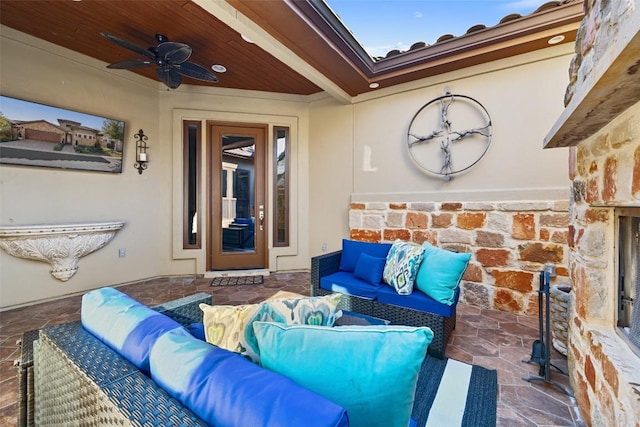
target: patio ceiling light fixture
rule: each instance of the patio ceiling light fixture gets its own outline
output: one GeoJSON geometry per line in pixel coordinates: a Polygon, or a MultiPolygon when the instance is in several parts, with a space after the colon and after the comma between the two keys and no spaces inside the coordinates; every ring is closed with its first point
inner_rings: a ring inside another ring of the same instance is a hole
{"type": "Polygon", "coordinates": [[[136,140],[136,162],[134,166],[138,171],[139,174],[142,174],[143,170],[147,169],[148,158],[147,155],[147,143],[148,137],[144,133],[142,129],[140,129],[137,134],[133,135],[136,140]]]}
{"type": "Polygon", "coordinates": [[[565,37],[564,35],[558,35],[553,37],[548,40],[548,44],[552,45],[557,44],[563,41],[564,41],[565,37]]]}

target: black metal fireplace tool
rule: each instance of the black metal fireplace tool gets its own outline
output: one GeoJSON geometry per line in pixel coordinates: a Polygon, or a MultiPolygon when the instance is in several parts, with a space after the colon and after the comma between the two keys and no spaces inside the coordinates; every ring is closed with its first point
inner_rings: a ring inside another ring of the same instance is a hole
{"type": "Polygon", "coordinates": [[[539,328],[539,339],[534,341],[532,345],[532,352],[530,360],[523,360],[524,363],[533,363],[539,365],[539,375],[522,379],[529,382],[541,381],[552,385],[556,387],[572,398],[574,397],[573,392],[562,385],[551,380],[551,366],[564,375],[569,375],[562,370],[550,362],[550,348],[551,344],[550,329],[550,306],[549,302],[550,292],[550,272],[542,270],[540,274],[540,284],[538,294],[539,328]]]}

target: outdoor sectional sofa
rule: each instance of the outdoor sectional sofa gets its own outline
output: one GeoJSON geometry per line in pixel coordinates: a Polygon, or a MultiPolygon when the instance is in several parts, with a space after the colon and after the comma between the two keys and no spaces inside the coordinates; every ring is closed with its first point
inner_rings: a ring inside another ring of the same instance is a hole
{"type": "MultiPolygon", "coordinates": [[[[191,362],[190,357],[183,358],[183,352],[188,347],[214,352],[224,358],[228,368],[217,374],[208,371],[200,372],[197,384],[201,387],[203,379],[216,387],[222,384],[233,392],[216,404],[231,417],[224,422],[216,423],[217,427],[247,425],[245,417],[238,421],[233,417],[250,413],[256,416],[250,425],[288,426],[293,425],[320,426],[346,426],[348,421],[341,407],[284,377],[274,380],[279,375],[247,361],[239,355],[201,341],[203,314],[200,303],[211,304],[211,295],[200,293],[151,308],[135,303],[124,310],[104,312],[105,299],[95,300],[92,305],[100,310],[82,307],[82,321],[52,326],[38,331],[29,331],[23,335],[21,374],[27,387],[19,387],[20,425],[106,425],[195,426],[208,425],[192,406],[186,407],[190,399],[167,392],[166,384],[154,377],[152,353],[175,338],[174,354],[167,352],[160,358],[171,371],[191,362]],[[125,341],[118,342],[126,325],[122,323],[120,313],[144,313],[139,323],[125,334],[125,341]],[[174,322],[183,326],[177,334],[171,327],[174,322]],[[303,418],[292,423],[294,411],[303,418]],[[157,312],[161,316],[149,315],[150,310],[157,312]]],[[[426,357],[417,364],[422,364],[416,385],[412,416],[422,425],[426,422],[434,390],[429,377],[434,369],[430,358],[426,357]]],[[[378,321],[361,315],[346,313],[335,325],[350,328],[375,325],[378,321]]],[[[213,405],[214,396],[199,389],[191,396],[205,405],[213,405]]]]}
{"type": "MultiPolygon", "coordinates": [[[[343,294],[339,308],[386,320],[392,324],[414,326],[428,326],[435,333],[428,350],[430,355],[439,358],[444,357],[446,347],[456,323],[456,308],[459,297],[459,286],[453,292],[453,302],[449,305],[437,301],[415,287],[410,295],[400,295],[391,287],[384,283],[369,283],[356,275],[352,267],[362,253],[385,258],[392,245],[388,243],[353,242],[345,239],[341,250],[315,257],[311,261],[311,295],[320,296],[335,293],[343,294]],[[345,256],[352,260],[345,262],[345,256]]],[[[464,270],[459,270],[458,282],[464,270]]]]}

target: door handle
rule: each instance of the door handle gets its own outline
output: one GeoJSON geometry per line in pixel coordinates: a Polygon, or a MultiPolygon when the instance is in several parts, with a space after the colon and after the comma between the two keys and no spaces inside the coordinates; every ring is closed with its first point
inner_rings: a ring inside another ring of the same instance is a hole
{"type": "Polygon", "coordinates": [[[260,230],[261,232],[264,228],[264,216],[265,218],[263,207],[261,204],[258,217],[260,222],[260,230]]]}

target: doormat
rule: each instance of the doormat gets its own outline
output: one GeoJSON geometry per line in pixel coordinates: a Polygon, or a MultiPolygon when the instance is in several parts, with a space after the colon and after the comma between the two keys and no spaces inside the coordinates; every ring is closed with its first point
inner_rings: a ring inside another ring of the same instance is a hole
{"type": "Polygon", "coordinates": [[[224,286],[247,285],[252,285],[263,284],[264,279],[262,275],[250,275],[248,276],[234,276],[216,277],[212,279],[210,286],[224,286]]]}

